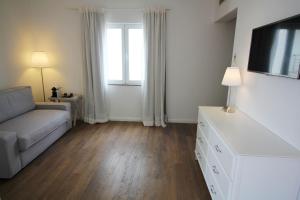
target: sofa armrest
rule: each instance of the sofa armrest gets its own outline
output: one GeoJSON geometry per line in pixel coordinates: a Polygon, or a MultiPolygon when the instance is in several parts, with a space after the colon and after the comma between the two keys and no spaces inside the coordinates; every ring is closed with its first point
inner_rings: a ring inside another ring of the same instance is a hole
{"type": "Polygon", "coordinates": [[[15,132],[1,131],[0,132],[0,178],[10,178],[16,174],[22,167],[18,148],[17,137],[15,132]]]}
{"type": "Polygon", "coordinates": [[[34,103],[36,104],[36,109],[42,110],[40,109],[53,110],[63,110],[71,112],[71,107],[70,103],[66,102],[38,102],[34,103]]]}

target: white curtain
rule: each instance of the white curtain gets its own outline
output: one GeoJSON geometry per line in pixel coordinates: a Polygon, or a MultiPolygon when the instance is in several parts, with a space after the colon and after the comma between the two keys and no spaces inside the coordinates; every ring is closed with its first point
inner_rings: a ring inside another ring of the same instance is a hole
{"type": "Polygon", "coordinates": [[[108,121],[108,117],[105,94],[105,78],[103,45],[104,45],[104,34],[105,30],[104,23],[104,18],[103,14],[99,13],[94,10],[84,9],[81,14],[82,22],[82,36],[83,70],[84,108],[84,121],[91,124],[96,123],[103,123],[108,121]]]}
{"type": "Polygon", "coordinates": [[[166,60],[166,10],[161,9],[159,10],[146,10],[143,17],[144,28],[145,48],[145,65],[143,85],[143,122],[145,126],[159,126],[166,127],[166,60]]]}

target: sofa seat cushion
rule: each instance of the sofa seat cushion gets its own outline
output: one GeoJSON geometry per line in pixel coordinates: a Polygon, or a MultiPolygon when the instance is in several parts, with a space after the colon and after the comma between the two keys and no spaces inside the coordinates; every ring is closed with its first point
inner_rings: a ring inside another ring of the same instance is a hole
{"type": "Polygon", "coordinates": [[[70,116],[69,112],[60,110],[33,110],[17,117],[0,124],[0,130],[5,131],[11,131],[16,132],[17,137],[18,141],[19,151],[26,151],[30,147],[45,137],[61,125],[69,120],[70,116]]]}

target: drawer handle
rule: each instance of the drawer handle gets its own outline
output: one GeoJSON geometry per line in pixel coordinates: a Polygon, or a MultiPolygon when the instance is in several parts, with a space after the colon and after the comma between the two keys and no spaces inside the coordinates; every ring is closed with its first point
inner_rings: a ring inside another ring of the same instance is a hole
{"type": "Polygon", "coordinates": [[[210,190],[212,194],[216,195],[217,194],[215,190],[214,185],[210,185],[210,190]]]}
{"type": "Polygon", "coordinates": [[[202,138],[199,136],[198,138],[201,144],[202,143],[203,144],[204,143],[202,138]]]}
{"type": "Polygon", "coordinates": [[[201,155],[199,155],[201,154],[197,152],[197,156],[201,159],[202,159],[201,155]]]}
{"type": "Polygon", "coordinates": [[[214,164],[212,167],[212,171],[216,174],[218,175],[219,173],[219,171],[218,171],[216,166],[214,164]]]}
{"type": "Polygon", "coordinates": [[[204,123],[200,121],[199,124],[200,122],[200,126],[205,127],[205,124],[204,123]]]}
{"type": "Polygon", "coordinates": [[[222,153],[221,149],[220,149],[219,145],[215,145],[214,147],[215,147],[216,152],[221,153],[222,153]]]}

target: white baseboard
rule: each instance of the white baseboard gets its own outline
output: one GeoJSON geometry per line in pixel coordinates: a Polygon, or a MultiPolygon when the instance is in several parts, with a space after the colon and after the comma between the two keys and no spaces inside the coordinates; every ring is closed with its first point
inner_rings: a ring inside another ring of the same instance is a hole
{"type": "Polygon", "coordinates": [[[168,119],[168,122],[173,123],[182,123],[193,124],[197,124],[197,120],[191,119],[168,119]]]}
{"type": "Polygon", "coordinates": [[[153,126],[154,124],[154,122],[152,121],[143,121],[143,125],[146,126],[153,126]]]}
{"type": "Polygon", "coordinates": [[[141,118],[137,118],[125,117],[124,118],[120,117],[109,117],[109,121],[114,121],[129,122],[142,122],[142,119],[141,118]]]}
{"type": "MultiPolygon", "coordinates": [[[[142,122],[142,119],[141,118],[133,117],[116,117],[112,116],[107,120],[111,121],[115,121],[128,122],[142,122]]],[[[197,122],[197,120],[193,119],[168,119],[168,122],[171,123],[179,123],[196,124],[197,122]]]]}
{"type": "Polygon", "coordinates": [[[90,124],[101,123],[105,123],[109,121],[108,119],[96,119],[96,120],[86,117],[85,116],[83,120],[85,120],[83,121],[90,124]]]}

